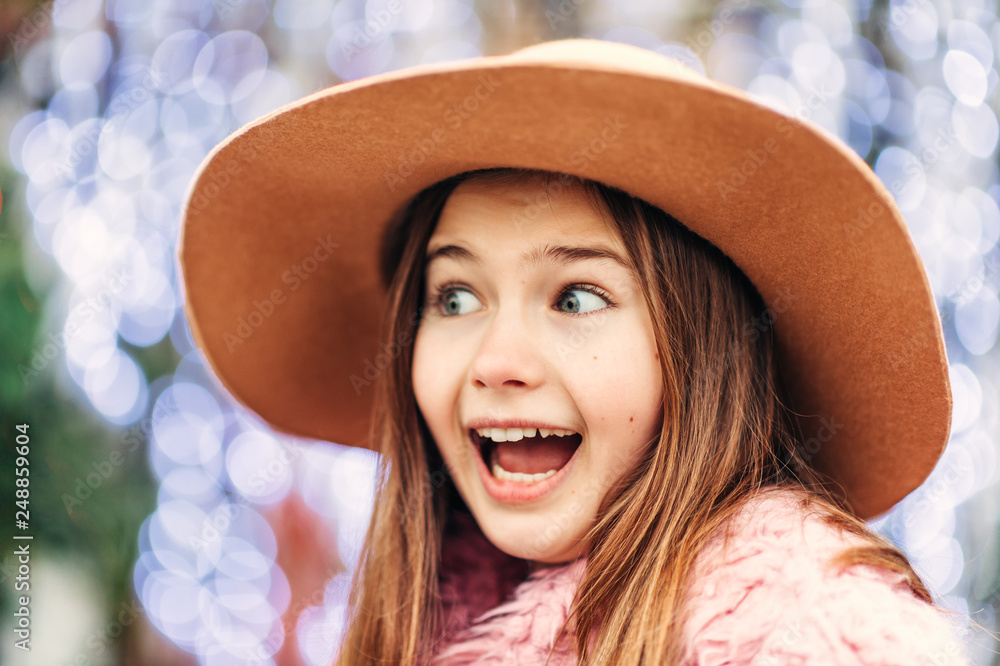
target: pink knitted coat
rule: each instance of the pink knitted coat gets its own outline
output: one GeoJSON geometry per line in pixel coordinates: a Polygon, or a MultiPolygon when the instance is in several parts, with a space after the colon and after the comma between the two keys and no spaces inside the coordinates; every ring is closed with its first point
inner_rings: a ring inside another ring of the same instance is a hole
{"type": "MultiPolygon", "coordinates": [[[[868,565],[855,565],[841,571],[825,564],[845,548],[867,543],[823,522],[818,515],[804,508],[798,496],[788,491],[770,491],[753,500],[727,524],[728,543],[720,530],[698,557],[689,594],[690,618],[684,628],[683,666],[892,665],[933,665],[964,666],[967,662],[961,645],[944,614],[911,594],[902,575],[868,565]]],[[[486,540],[471,516],[456,516],[457,527],[444,541],[441,584],[445,626],[444,642],[432,662],[435,666],[544,664],[584,571],[585,558],[538,571],[526,578],[523,562],[506,557],[486,540]]],[[[560,642],[548,663],[560,666],[577,664],[572,639],[560,642]]]]}

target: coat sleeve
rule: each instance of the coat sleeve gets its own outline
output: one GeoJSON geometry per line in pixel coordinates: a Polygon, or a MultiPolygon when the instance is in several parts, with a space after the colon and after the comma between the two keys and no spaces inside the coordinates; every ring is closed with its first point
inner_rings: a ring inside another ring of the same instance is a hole
{"type": "Polygon", "coordinates": [[[780,496],[765,500],[734,519],[730,537],[724,546],[720,538],[711,541],[699,558],[690,591],[685,637],[684,666],[785,666],[797,665],[848,666],[968,666],[964,648],[945,613],[912,594],[902,574],[870,565],[856,565],[840,570],[829,565],[829,560],[848,547],[866,544],[859,537],[845,534],[803,510],[797,500],[780,496]]]}

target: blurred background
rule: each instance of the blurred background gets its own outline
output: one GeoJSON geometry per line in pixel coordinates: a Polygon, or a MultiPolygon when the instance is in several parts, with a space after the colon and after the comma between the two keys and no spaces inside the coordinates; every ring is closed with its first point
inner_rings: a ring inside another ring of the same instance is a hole
{"type": "Polygon", "coordinates": [[[954,394],[954,424],[947,451],[929,481],[873,526],[905,551],[941,603],[952,610],[975,664],[997,664],[996,644],[983,630],[997,630],[1000,554],[997,462],[1000,256],[997,93],[1000,34],[996,4],[983,1],[745,0],[665,3],[659,0],[62,0],[53,2],[2,0],[0,10],[0,410],[4,448],[0,478],[0,663],[49,665],[132,664],[328,664],[339,645],[345,589],[371,505],[374,454],[277,436],[218,389],[193,345],[183,313],[175,257],[180,209],[194,170],[213,146],[245,123],[296,98],[337,83],[416,64],[506,53],[539,41],[581,36],[628,43],[666,54],[773,107],[821,125],[866,159],[897,199],[927,268],[944,323],[954,394]],[[31,533],[31,653],[13,648],[15,534],[31,533]],[[15,425],[30,425],[31,521],[27,531],[14,528],[15,425]]]}

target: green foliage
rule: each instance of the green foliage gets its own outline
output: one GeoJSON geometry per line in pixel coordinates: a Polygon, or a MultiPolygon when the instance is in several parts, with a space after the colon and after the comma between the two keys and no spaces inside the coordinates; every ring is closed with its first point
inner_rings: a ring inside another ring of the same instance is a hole
{"type": "MultiPolygon", "coordinates": [[[[124,440],[135,435],[111,428],[97,417],[76,385],[59,378],[65,374],[62,353],[35,374],[24,376],[36,352],[44,348],[52,331],[42,331],[42,315],[48,294],[34,294],[26,278],[24,247],[30,240],[22,230],[30,227],[27,214],[15,199],[15,175],[7,168],[0,170],[0,190],[5,194],[0,218],[0,444],[3,462],[0,466],[0,599],[6,612],[13,594],[11,559],[14,533],[33,535],[32,560],[47,554],[84,563],[99,577],[95,586],[107,592],[107,623],[133,595],[130,586],[132,568],[138,553],[138,530],[143,520],[155,507],[156,486],[149,472],[145,446],[128,446],[124,440]],[[30,528],[24,532],[15,527],[15,425],[28,423],[30,440],[30,528]]],[[[172,370],[177,360],[175,351],[160,349],[140,361],[150,380],[172,370]]]]}

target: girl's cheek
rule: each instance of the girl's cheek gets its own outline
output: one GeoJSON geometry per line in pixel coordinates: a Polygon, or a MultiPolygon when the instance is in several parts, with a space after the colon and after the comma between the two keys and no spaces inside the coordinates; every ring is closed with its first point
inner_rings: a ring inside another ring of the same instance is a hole
{"type": "Polygon", "coordinates": [[[601,347],[607,345],[613,336],[615,328],[612,315],[605,310],[601,310],[589,316],[580,318],[571,318],[565,322],[560,322],[553,332],[555,340],[557,353],[564,358],[585,354],[597,350],[601,347]]]}

